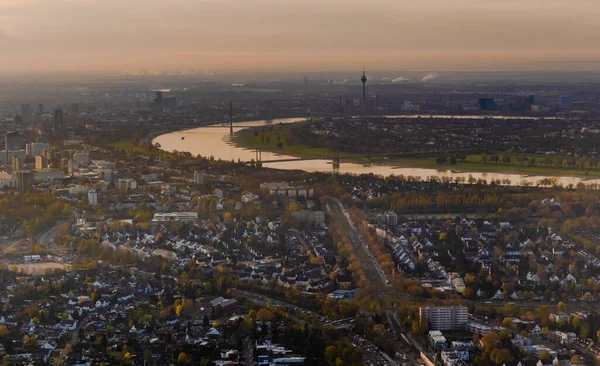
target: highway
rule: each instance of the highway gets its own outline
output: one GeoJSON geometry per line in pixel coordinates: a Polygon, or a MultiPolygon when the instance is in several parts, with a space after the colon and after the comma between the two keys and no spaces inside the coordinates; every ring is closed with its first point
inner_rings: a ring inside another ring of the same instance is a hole
{"type": "Polygon", "coordinates": [[[344,218],[347,235],[361,263],[368,281],[373,285],[372,287],[382,290],[392,288],[386,274],[373,254],[368,247],[363,237],[355,226],[348,213],[340,201],[332,197],[327,197],[327,202],[326,206],[328,213],[332,213],[344,218]]]}

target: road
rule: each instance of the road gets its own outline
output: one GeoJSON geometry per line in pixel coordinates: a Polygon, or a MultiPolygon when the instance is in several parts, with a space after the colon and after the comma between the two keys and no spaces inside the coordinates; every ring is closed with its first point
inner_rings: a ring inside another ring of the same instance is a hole
{"type": "MultiPolygon", "coordinates": [[[[332,322],[324,317],[314,312],[299,307],[295,305],[261,295],[238,289],[231,289],[231,291],[239,295],[242,295],[250,299],[256,304],[260,306],[265,306],[268,301],[271,305],[284,307],[288,311],[293,311],[304,314],[312,318],[323,326],[329,326],[336,329],[349,328],[345,325],[352,324],[350,319],[346,319],[342,322],[332,322]]],[[[391,356],[380,350],[368,340],[359,335],[351,333],[348,338],[358,345],[365,349],[364,357],[366,361],[374,365],[398,365],[391,356]]],[[[288,318],[298,324],[305,325],[309,323],[293,314],[288,314],[288,318]]]]}
{"type": "Polygon", "coordinates": [[[60,230],[61,226],[65,224],[70,222],[72,220],[64,220],[60,221],[50,228],[40,233],[36,236],[35,241],[39,244],[47,248],[48,248],[50,240],[51,239],[53,238],[56,233],[60,230]]]}
{"type": "Polygon", "coordinates": [[[265,307],[269,303],[273,306],[277,306],[284,307],[288,311],[289,319],[299,324],[304,325],[308,324],[308,322],[293,314],[290,314],[289,311],[292,310],[297,313],[302,313],[310,317],[315,319],[323,325],[326,325],[330,323],[328,320],[318,314],[308,310],[300,308],[293,304],[288,303],[275,299],[253,293],[247,291],[236,289],[231,289],[232,292],[243,295],[254,302],[254,304],[265,307]]]}
{"type": "Polygon", "coordinates": [[[244,348],[244,353],[245,365],[248,366],[254,366],[256,363],[254,361],[253,349],[254,347],[250,338],[246,337],[243,342],[244,348]]]}
{"type": "Polygon", "coordinates": [[[368,247],[365,240],[356,227],[351,219],[349,214],[345,209],[343,205],[339,200],[332,197],[327,197],[327,202],[326,207],[328,212],[342,216],[345,222],[344,225],[345,226],[347,235],[361,263],[367,277],[367,280],[377,288],[382,289],[390,288],[391,286],[385,273],[375,257],[368,247]]]}
{"type": "Polygon", "coordinates": [[[382,366],[398,365],[398,362],[386,353],[378,349],[376,346],[366,339],[356,334],[350,334],[348,338],[353,343],[358,346],[364,349],[363,357],[368,364],[382,366]]]}

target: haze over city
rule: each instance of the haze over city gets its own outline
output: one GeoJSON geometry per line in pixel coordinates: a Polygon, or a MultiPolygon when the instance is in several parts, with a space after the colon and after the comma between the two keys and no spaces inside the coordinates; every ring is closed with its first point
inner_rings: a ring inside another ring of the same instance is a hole
{"type": "Polygon", "coordinates": [[[220,71],[308,71],[356,70],[367,64],[370,70],[472,71],[507,70],[600,70],[600,52],[592,46],[600,37],[597,21],[600,11],[600,2],[593,0],[543,0],[427,0],[419,1],[375,0],[289,1],[267,0],[242,1],[228,0],[217,1],[177,0],[172,1],[140,0],[0,0],[0,72],[79,72],[159,70],[169,68],[190,68],[220,71]]]}
{"type": "Polygon", "coordinates": [[[0,0],[0,365],[5,366],[123,365],[127,366],[600,366],[600,49],[600,0],[0,0]]]}

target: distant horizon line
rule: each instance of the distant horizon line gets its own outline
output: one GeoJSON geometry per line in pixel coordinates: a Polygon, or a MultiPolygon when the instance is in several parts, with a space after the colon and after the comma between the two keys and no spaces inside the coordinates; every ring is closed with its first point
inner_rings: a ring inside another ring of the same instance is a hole
{"type": "MultiPolygon", "coordinates": [[[[75,76],[79,75],[118,76],[202,76],[211,77],[221,75],[243,74],[250,75],[254,74],[281,75],[290,74],[294,75],[315,74],[357,74],[362,75],[362,68],[354,70],[353,69],[337,70],[287,70],[214,70],[204,71],[197,68],[168,68],[163,71],[146,71],[142,70],[136,71],[126,71],[110,69],[102,70],[86,70],[78,71],[56,70],[18,71],[0,71],[0,77],[5,76],[42,75],[71,75],[75,76]]],[[[533,74],[550,73],[554,74],[561,73],[567,74],[582,73],[600,73],[600,67],[597,69],[575,70],[565,69],[543,69],[537,70],[525,69],[503,70],[491,69],[485,70],[470,70],[466,69],[448,70],[429,69],[421,70],[389,70],[383,69],[379,70],[364,68],[367,74],[401,73],[420,74],[425,74],[436,73],[440,75],[447,74],[533,74]]]]}

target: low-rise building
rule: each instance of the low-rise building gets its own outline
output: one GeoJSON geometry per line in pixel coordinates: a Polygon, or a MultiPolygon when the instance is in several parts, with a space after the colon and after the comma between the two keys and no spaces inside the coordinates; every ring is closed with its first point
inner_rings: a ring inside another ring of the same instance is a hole
{"type": "Polygon", "coordinates": [[[174,221],[187,222],[191,222],[195,221],[198,217],[198,213],[194,212],[175,212],[171,213],[155,213],[152,222],[170,222],[174,221]]]}
{"type": "Polygon", "coordinates": [[[449,345],[446,339],[443,335],[441,331],[437,330],[433,330],[428,332],[428,339],[431,347],[435,350],[437,350],[445,348],[449,345]]]}

